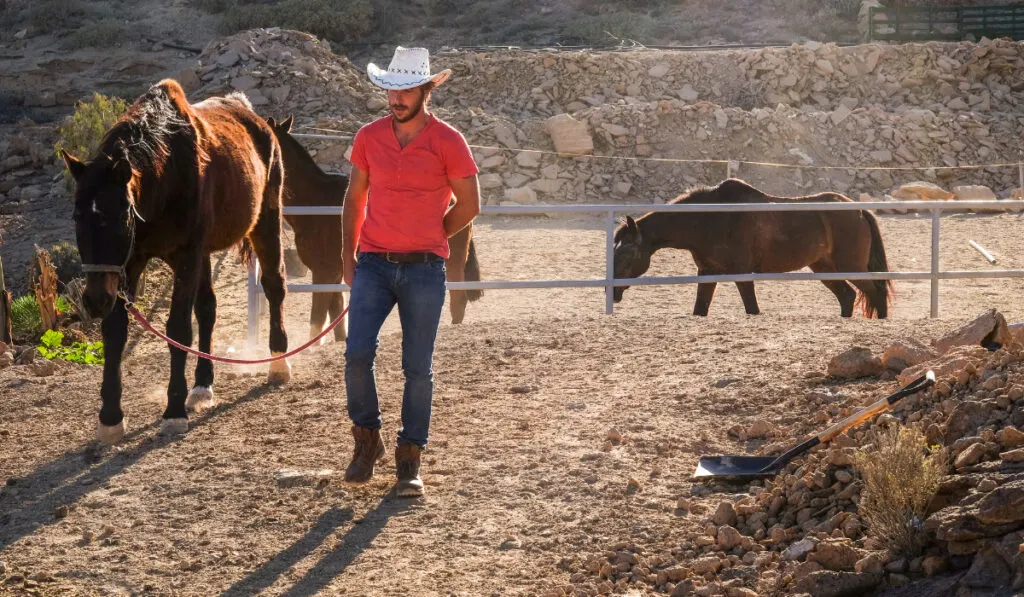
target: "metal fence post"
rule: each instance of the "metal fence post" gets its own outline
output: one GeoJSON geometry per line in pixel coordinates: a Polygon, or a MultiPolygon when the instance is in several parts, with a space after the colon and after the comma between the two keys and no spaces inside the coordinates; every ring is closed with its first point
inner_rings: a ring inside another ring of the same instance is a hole
{"type": "Polygon", "coordinates": [[[935,208],[932,213],[931,263],[931,301],[930,318],[937,318],[939,309],[939,281],[938,277],[939,269],[939,253],[940,223],[941,211],[935,208]]]}
{"type": "Polygon", "coordinates": [[[258,288],[259,266],[259,261],[254,256],[248,270],[247,292],[248,306],[247,335],[247,345],[255,345],[258,339],[259,329],[260,307],[260,296],[258,288]]]}
{"type": "Polygon", "coordinates": [[[606,225],[606,284],[605,288],[606,300],[606,314],[611,316],[614,312],[614,244],[615,222],[615,213],[613,209],[607,210],[606,225]]]}

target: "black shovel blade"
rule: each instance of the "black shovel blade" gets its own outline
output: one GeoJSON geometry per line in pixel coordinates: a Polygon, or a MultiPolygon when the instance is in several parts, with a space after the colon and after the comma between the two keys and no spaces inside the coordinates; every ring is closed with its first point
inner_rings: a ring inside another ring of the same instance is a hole
{"type": "Polygon", "coordinates": [[[785,462],[776,463],[778,456],[701,456],[694,474],[694,479],[710,477],[726,480],[745,480],[769,477],[776,475],[781,469],[785,462]]]}

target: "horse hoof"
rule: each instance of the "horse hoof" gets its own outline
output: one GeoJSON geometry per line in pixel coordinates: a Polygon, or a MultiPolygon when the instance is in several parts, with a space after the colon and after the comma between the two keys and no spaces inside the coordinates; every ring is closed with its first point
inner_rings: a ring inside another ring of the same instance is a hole
{"type": "Polygon", "coordinates": [[[162,419],[159,434],[163,436],[182,435],[188,432],[188,418],[173,418],[171,419],[162,419]]]}
{"type": "Polygon", "coordinates": [[[98,422],[96,431],[97,437],[104,445],[112,445],[117,443],[123,438],[125,431],[124,419],[117,424],[112,426],[108,426],[98,422]]]}
{"type": "Polygon", "coordinates": [[[201,412],[215,406],[216,402],[214,398],[212,387],[202,386],[195,386],[190,392],[186,400],[186,409],[195,412],[201,412]]]}
{"type": "MultiPolygon", "coordinates": [[[[268,382],[272,384],[283,384],[288,382],[291,377],[291,366],[287,359],[283,359],[271,362],[268,378],[268,382]]],[[[273,357],[284,353],[273,353],[273,357]]]]}

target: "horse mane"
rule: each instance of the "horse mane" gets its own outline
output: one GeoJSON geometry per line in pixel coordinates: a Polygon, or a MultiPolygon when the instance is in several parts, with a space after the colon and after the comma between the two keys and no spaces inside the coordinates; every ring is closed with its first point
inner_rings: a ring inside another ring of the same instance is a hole
{"type": "MultiPolygon", "coordinates": [[[[192,114],[183,90],[178,83],[172,80],[164,80],[150,88],[131,105],[125,115],[105,134],[98,151],[115,162],[122,158],[127,160],[133,170],[143,176],[150,175],[158,177],[163,173],[171,154],[169,143],[176,135],[184,133],[195,138],[196,132],[191,123],[192,114]]],[[[195,143],[196,151],[202,156],[201,148],[195,143]]]]}

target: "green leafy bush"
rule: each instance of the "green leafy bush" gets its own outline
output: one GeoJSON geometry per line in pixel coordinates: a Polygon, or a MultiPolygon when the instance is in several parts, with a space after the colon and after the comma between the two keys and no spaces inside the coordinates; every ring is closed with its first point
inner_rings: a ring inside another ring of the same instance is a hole
{"type": "MultiPolygon", "coordinates": [[[[89,159],[98,148],[105,134],[121,117],[128,109],[129,103],[119,97],[109,97],[95,92],[91,101],[78,103],[74,115],[58,129],[59,138],[54,148],[59,157],[61,149],[65,150],[81,160],[89,159]]],[[[65,168],[65,176],[70,176],[65,168]]]]}
{"type": "Polygon", "coordinates": [[[103,343],[99,341],[91,343],[76,342],[69,346],[63,346],[64,334],[59,331],[49,330],[41,336],[41,344],[37,349],[42,356],[50,360],[56,359],[85,364],[104,364],[103,349],[103,343]]]}

